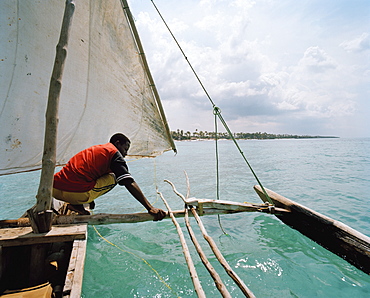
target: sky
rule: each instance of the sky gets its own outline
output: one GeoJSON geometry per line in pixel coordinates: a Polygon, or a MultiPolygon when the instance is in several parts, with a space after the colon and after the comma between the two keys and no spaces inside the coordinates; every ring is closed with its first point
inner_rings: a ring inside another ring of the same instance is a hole
{"type": "MultiPolygon", "coordinates": [[[[232,132],[263,132],[281,134],[316,135],[346,137],[370,137],[370,0],[206,0],[155,0],[154,2],[176,38],[214,103],[218,107],[232,132]]],[[[198,131],[215,131],[213,106],[193,74],[185,59],[163,23],[150,0],[131,0],[129,3],[142,41],[149,65],[161,98],[171,130],[198,131]]]]}

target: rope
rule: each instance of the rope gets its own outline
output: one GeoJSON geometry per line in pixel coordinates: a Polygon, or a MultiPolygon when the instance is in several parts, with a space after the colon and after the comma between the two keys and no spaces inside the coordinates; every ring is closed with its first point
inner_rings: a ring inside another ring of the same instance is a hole
{"type": "Polygon", "coordinates": [[[218,142],[218,132],[217,117],[217,113],[219,113],[219,109],[216,107],[215,106],[213,113],[214,111],[215,119],[215,145],[216,163],[216,181],[217,179],[216,188],[216,195],[218,201],[219,199],[219,161],[218,142]]]}
{"type": "MultiPolygon", "coordinates": [[[[219,194],[219,170],[219,161],[218,142],[218,131],[217,118],[217,114],[219,111],[219,109],[218,108],[214,108],[215,122],[215,135],[216,133],[215,140],[215,144],[216,162],[216,197],[218,201],[220,199],[219,194]]],[[[219,225],[223,233],[223,234],[228,235],[225,231],[222,225],[220,215],[218,214],[217,216],[219,225]]]]}
{"type": "Polygon", "coordinates": [[[105,241],[111,245],[117,248],[123,252],[130,254],[142,260],[145,264],[149,266],[151,270],[155,273],[159,280],[170,290],[178,297],[179,297],[175,291],[170,287],[160,275],[157,270],[152,267],[145,259],[139,256],[134,253],[123,249],[117,245],[111,242],[100,234],[100,233],[95,226],[94,224],[93,227],[95,231],[98,235],[100,237],[105,241]]]}
{"type": "MultiPolygon", "coordinates": [[[[224,127],[227,131],[229,135],[233,141],[239,152],[251,171],[257,182],[263,191],[264,194],[266,199],[265,202],[267,202],[267,200],[270,204],[274,205],[273,201],[271,199],[268,195],[259,179],[251,166],[239,145],[237,141],[232,133],[223,117],[222,118],[221,112],[219,112],[218,115],[219,118],[224,127]]],[[[220,110],[216,107],[219,111],[221,111],[220,110]]]]}
{"type": "Polygon", "coordinates": [[[274,206],[273,202],[265,190],[265,189],[252,168],[245,156],[238,143],[234,137],[226,122],[222,116],[219,108],[217,107],[204,86],[196,72],[188,59],[179,43],[164,19],[159,10],[155,4],[153,0],[151,1],[158,14],[171,35],[188,64],[210,102],[214,110],[214,114],[219,118],[224,127],[236,146],[252,173],[263,192],[266,198],[265,202],[268,202],[274,206]]]}

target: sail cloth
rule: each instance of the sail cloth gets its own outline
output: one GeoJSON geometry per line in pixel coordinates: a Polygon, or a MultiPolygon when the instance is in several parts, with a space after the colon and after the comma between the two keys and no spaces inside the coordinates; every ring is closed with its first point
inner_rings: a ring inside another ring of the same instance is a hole
{"type": "MultiPolygon", "coordinates": [[[[138,45],[127,17],[126,10],[119,0],[80,0],[76,2],[62,84],[60,100],[57,146],[57,164],[64,164],[76,153],[90,146],[108,142],[111,135],[121,131],[131,139],[129,156],[154,157],[168,150],[175,149],[160,102],[153,92],[143,60],[143,54],[138,49],[138,45]]],[[[57,0],[39,1],[20,1],[2,0],[0,4],[0,98],[0,175],[37,169],[41,167],[44,135],[46,105],[48,96],[49,84],[55,57],[55,48],[58,42],[64,9],[64,1],[57,0]]]]}

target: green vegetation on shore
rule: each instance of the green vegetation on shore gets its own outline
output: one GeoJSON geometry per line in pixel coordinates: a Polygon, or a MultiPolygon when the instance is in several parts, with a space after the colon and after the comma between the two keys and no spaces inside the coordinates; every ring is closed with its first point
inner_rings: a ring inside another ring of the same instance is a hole
{"type": "MultiPolygon", "coordinates": [[[[260,133],[262,132],[248,133],[240,132],[233,134],[234,138],[239,139],[297,139],[320,138],[339,138],[334,136],[321,136],[299,135],[280,134],[260,133]]],[[[196,130],[195,132],[185,131],[178,129],[175,131],[171,131],[171,134],[174,140],[185,140],[208,139],[216,139],[216,132],[200,131],[196,130]]],[[[228,133],[219,133],[217,134],[217,138],[222,139],[232,139],[228,133]]]]}

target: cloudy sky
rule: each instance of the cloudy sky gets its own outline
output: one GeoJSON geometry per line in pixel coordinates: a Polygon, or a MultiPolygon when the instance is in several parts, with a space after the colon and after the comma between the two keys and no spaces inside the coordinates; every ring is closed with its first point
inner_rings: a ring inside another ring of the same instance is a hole
{"type": "MultiPolygon", "coordinates": [[[[233,132],[258,132],[319,135],[333,135],[343,137],[370,137],[370,0],[206,0],[154,0],[156,4],[203,83],[214,103],[221,108],[222,114],[233,132]]],[[[214,131],[214,120],[212,106],[160,18],[150,0],[135,0],[130,3],[154,79],[157,84],[171,129],[214,131]]]]}

